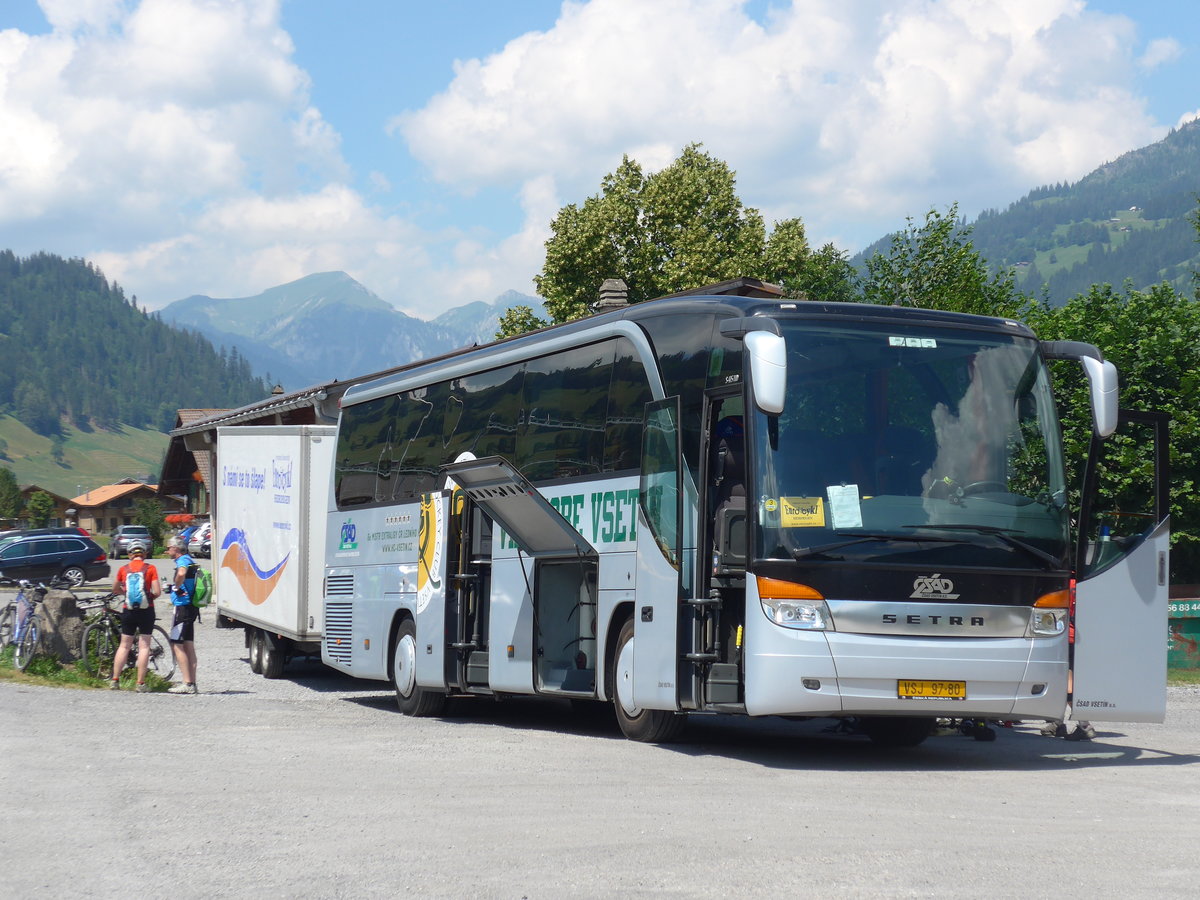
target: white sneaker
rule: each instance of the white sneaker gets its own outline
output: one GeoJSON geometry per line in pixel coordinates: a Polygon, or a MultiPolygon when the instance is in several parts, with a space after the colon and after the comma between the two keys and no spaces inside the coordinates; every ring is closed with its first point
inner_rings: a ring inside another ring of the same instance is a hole
{"type": "Polygon", "coordinates": [[[180,683],[170,688],[167,692],[171,694],[197,694],[198,692],[195,683],[180,683]]]}

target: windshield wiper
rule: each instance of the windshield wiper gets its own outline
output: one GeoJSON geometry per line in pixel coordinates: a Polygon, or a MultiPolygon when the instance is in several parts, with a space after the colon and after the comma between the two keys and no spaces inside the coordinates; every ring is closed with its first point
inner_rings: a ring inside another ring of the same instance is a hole
{"type": "MultiPolygon", "coordinates": [[[[814,547],[793,549],[793,554],[796,559],[817,555],[858,544],[877,541],[922,542],[939,542],[960,543],[963,539],[946,537],[907,535],[891,533],[880,533],[846,532],[839,531],[834,533],[847,537],[847,539],[814,547]]],[[[921,527],[919,526],[903,526],[907,527],[921,527]]]]}
{"type": "Polygon", "coordinates": [[[1023,550],[1038,559],[1051,569],[1057,569],[1062,568],[1062,561],[1051,554],[1028,542],[1016,537],[1004,530],[995,526],[977,525],[962,525],[947,524],[943,525],[905,525],[904,528],[923,529],[929,528],[946,531],[965,531],[992,536],[1011,547],[1023,550]]]}

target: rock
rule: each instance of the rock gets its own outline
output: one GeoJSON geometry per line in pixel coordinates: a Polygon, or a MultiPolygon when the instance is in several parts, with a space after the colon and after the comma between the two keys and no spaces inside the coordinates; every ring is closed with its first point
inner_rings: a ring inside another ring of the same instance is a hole
{"type": "Polygon", "coordinates": [[[78,608],[74,598],[69,592],[52,590],[46,596],[42,605],[39,644],[36,652],[54,655],[64,663],[73,663],[79,660],[83,627],[83,614],[78,608]]]}

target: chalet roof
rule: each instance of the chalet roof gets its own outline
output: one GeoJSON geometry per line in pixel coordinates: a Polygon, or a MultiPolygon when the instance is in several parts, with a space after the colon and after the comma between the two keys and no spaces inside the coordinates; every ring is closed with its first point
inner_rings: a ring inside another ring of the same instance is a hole
{"type": "Polygon", "coordinates": [[[156,493],[158,489],[157,485],[135,482],[101,486],[91,490],[77,497],[71,499],[71,503],[78,507],[97,507],[106,505],[115,500],[143,489],[156,493]]]}
{"type": "Polygon", "coordinates": [[[28,494],[39,491],[47,494],[57,501],[64,503],[69,503],[73,502],[66,497],[55,492],[49,489],[36,484],[23,484],[19,486],[19,491],[23,494],[28,494]]]}

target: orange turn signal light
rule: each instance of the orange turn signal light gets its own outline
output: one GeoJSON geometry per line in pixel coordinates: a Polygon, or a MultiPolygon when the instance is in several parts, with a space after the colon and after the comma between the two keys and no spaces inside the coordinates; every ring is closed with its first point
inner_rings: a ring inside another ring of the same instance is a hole
{"type": "Polygon", "coordinates": [[[823,601],[824,597],[820,592],[810,586],[761,576],[757,580],[759,597],[764,599],[785,600],[808,600],[823,601]]]}
{"type": "Polygon", "coordinates": [[[1065,609],[1070,606],[1070,590],[1064,589],[1042,595],[1034,603],[1034,608],[1060,608],[1065,609]]]}

